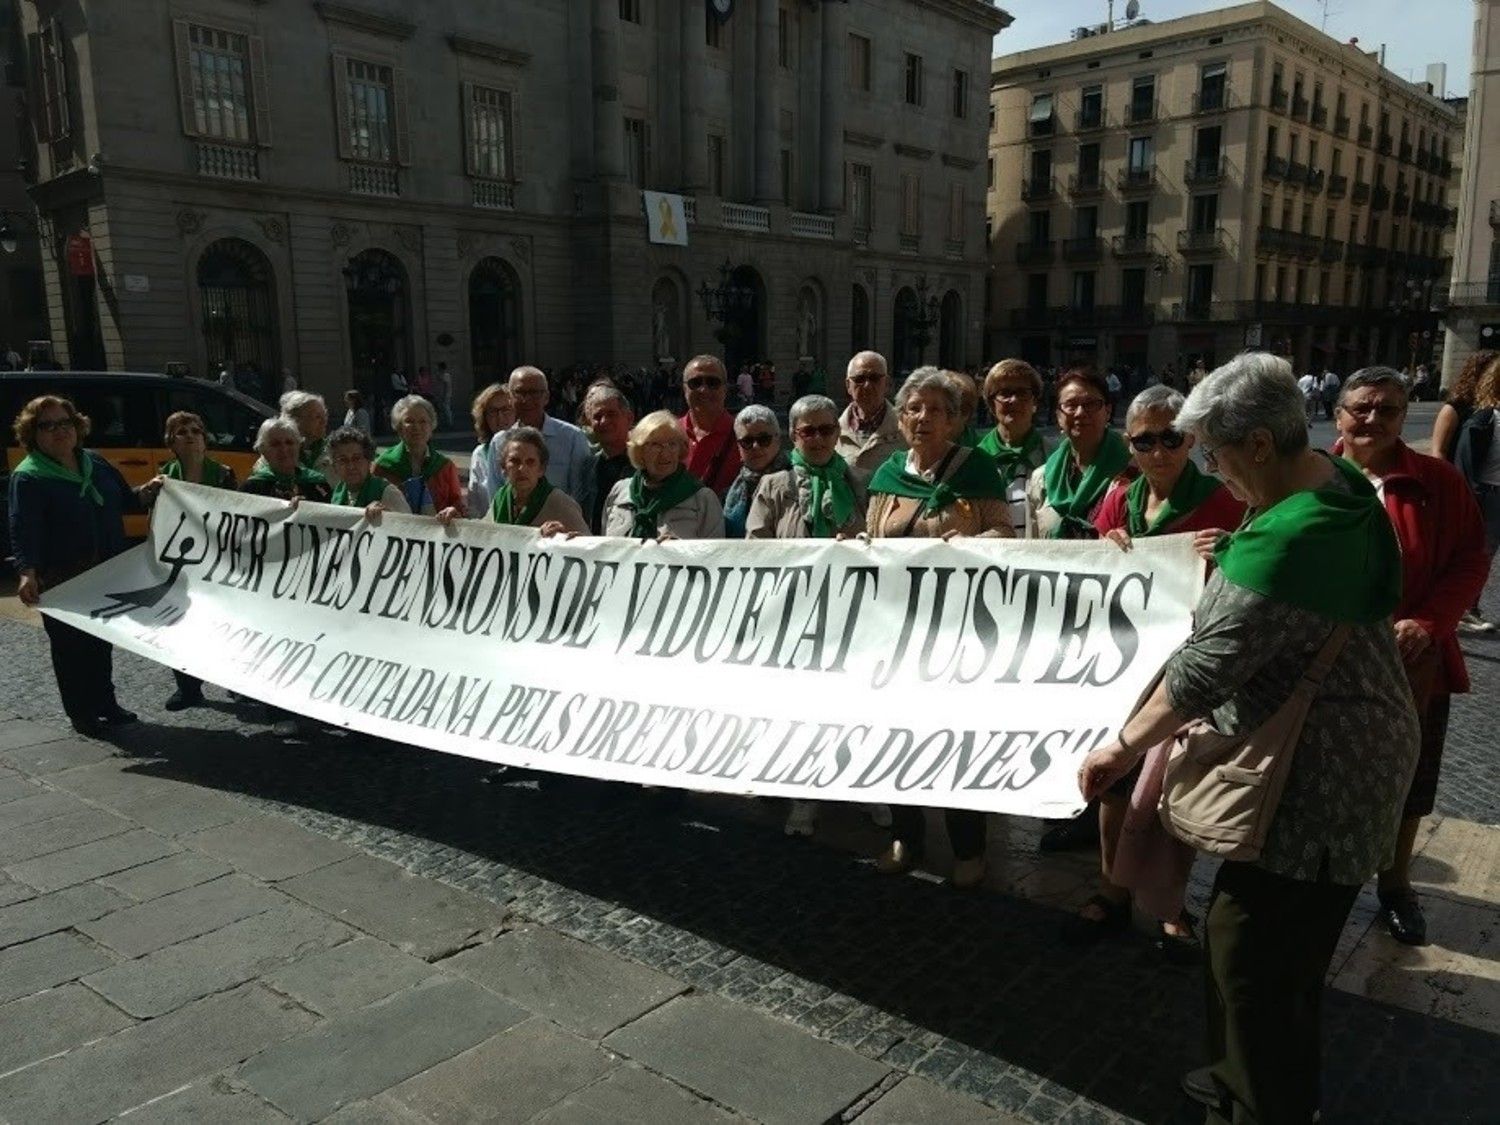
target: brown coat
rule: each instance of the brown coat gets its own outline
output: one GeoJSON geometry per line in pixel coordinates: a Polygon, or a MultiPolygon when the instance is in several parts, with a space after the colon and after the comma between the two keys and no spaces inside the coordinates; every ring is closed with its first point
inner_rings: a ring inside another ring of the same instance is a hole
{"type": "MultiPolygon", "coordinates": [[[[797,469],[788,469],[766,475],[760,482],[750,507],[746,527],[746,539],[791,539],[812,537],[808,524],[807,495],[799,485],[797,469]]],[[[850,485],[855,497],[855,507],[850,519],[835,532],[848,536],[858,535],[865,530],[865,512],[867,497],[864,488],[851,474],[850,485]]]]}
{"type": "MultiPolygon", "coordinates": [[[[938,538],[952,530],[969,537],[1015,537],[1008,501],[1003,497],[962,499],[947,505],[934,514],[921,515],[913,524],[911,520],[923,501],[881,493],[871,493],[867,516],[868,534],[873,538],[913,537],[918,538],[938,538]]],[[[972,451],[962,448],[950,464],[944,479],[950,478],[972,451]]]]}

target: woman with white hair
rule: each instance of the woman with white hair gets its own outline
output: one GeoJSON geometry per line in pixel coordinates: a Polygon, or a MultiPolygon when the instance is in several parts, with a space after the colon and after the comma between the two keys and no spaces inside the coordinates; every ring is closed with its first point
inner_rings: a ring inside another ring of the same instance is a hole
{"type": "Polygon", "coordinates": [[[281,396],[279,403],[279,413],[295,424],[302,438],[302,444],[299,458],[304,466],[320,473],[326,478],[332,476],[332,467],[327,450],[328,412],[323,396],[303,390],[291,390],[281,396]]]}
{"type": "Polygon", "coordinates": [[[322,503],[330,502],[332,489],[327,477],[302,462],[303,435],[291,418],[279,416],[264,420],[259,427],[254,445],[255,451],[260,454],[260,460],[239,489],[245,493],[289,501],[306,500],[322,503]]]}
{"type": "Polygon", "coordinates": [[[548,447],[542,432],[530,426],[516,426],[506,432],[500,452],[500,465],[505,476],[492,502],[491,517],[498,524],[539,528],[543,535],[572,534],[588,535],[591,531],[577,502],[548,481],[545,475],[549,457],[548,447]]]}
{"type": "Polygon", "coordinates": [[[734,420],[734,434],[740,452],[741,468],[726,492],[723,506],[727,539],[745,539],[747,522],[752,502],[763,477],[786,469],[789,463],[782,446],[782,435],[779,420],[770,408],[760,404],[743,407],[734,420]]]}
{"type": "Polygon", "coordinates": [[[656,411],[643,417],[631,430],[627,447],[634,474],[617,482],[609,493],[603,512],[604,535],[642,539],[695,539],[724,537],[723,511],[716,494],[683,466],[689,440],[670,411],[656,411]]]}
{"type": "Polygon", "coordinates": [[[456,466],[449,458],[430,447],[430,440],[438,422],[433,405],[420,395],[408,395],[399,400],[391,409],[392,424],[400,440],[396,445],[382,452],[375,460],[375,473],[400,488],[411,512],[449,520],[462,515],[465,508],[462,489],[456,466]]]}
{"type": "Polygon", "coordinates": [[[1239,530],[1210,529],[1197,534],[1198,549],[1217,563],[1195,610],[1192,635],[1168,660],[1156,688],[1124,723],[1116,741],[1088,755],[1079,772],[1080,790],[1089,801],[1102,795],[1151,750],[1145,775],[1159,777],[1165,742],[1195,719],[1228,736],[1248,736],[1277,714],[1309,673],[1313,695],[1295,740],[1289,774],[1257,859],[1222,862],[1205,920],[1209,1066],[1183,1079],[1188,1094],[1212,1107],[1211,1119],[1244,1122],[1311,1122],[1319,1110],[1319,1003],[1328,967],[1361,885],[1382,866],[1394,847],[1401,808],[1418,754],[1419,727],[1390,618],[1402,595],[1401,555],[1391,523],[1372,485],[1353,464],[1310,449],[1302,398],[1288,363],[1265,353],[1248,353],[1207,375],[1183,404],[1176,427],[1197,437],[1206,464],[1250,510],[1239,530]]]}

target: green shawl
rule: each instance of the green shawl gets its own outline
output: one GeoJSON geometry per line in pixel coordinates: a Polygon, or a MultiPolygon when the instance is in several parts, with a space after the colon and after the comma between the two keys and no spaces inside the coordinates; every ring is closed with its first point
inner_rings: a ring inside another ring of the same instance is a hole
{"type": "Polygon", "coordinates": [[[1107,430],[1092,462],[1075,481],[1069,479],[1074,463],[1071,442],[1065,438],[1047,459],[1043,472],[1046,505],[1054,510],[1061,518],[1049,537],[1062,539],[1069,528],[1085,530],[1090,538],[1097,535],[1088,517],[1116,477],[1125,469],[1130,460],[1130,451],[1124,440],[1114,430],[1107,430]]]}
{"type": "Polygon", "coordinates": [[[854,511],[855,499],[849,480],[847,463],[836,453],[823,466],[814,466],[807,462],[800,452],[794,449],[790,455],[790,463],[807,475],[810,487],[810,497],[808,518],[813,537],[832,538],[840,528],[848,523],[854,511]]]}
{"type": "Polygon", "coordinates": [[[983,457],[967,456],[941,482],[930,482],[906,470],[906,451],[897,451],[878,467],[869,485],[870,494],[887,494],[923,501],[925,514],[931,515],[959,499],[995,498],[1005,499],[1006,485],[995,470],[993,464],[983,457]]]}
{"type": "Polygon", "coordinates": [[[337,506],[355,506],[363,509],[372,503],[379,502],[384,495],[385,489],[389,486],[388,482],[372,473],[360,486],[358,492],[351,496],[347,485],[342,481],[333,488],[331,503],[337,506]]]}
{"type": "Polygon", "coordinates": [[[1127,518],[1127,531],[1132,538],[1148,536],[1166,531],[1176,521],[1186,516],[1212,496],[1221,485],[1217,479],[1199,471],[1195,463],[1189,460],[1185,464],[1179,479],[1154,520],[1148,525],[1144,515],[1149,491],[1149,483],[1143,475],[1130,484],[1126,494],[1127,518]]]}
{"type": "Polygon", "coordinates": [[[374,461],[375,467],[386,469],[399,476],[402,481],[420,476],[423,480],[431,480],[447,461],[446,457],[429,446],[426,457],[419,472],[413,469],[407,448],[404,441],[380,453],[374,461]]]}
{"type": "Polygon", "coordinates": [[[654,538],[658,537],[661,518],[670,510],[696,494],[704,485],[684,468],[680,468],[655,488],[647,488],[644,473],[637,470],[630,479],[629,498],[635,511],[631,535],[638,538],[654,538]]]}
{"type": "Polygon", "coordinates": [[[1025,466],[1028,470],[1033,467],[1035,457],[1044,447],[1040,431],[1033,427],[1019,445],[1009,444],[1002,439],[997,428],[989,430],[979,442],[976,448],[994,460],[1001,479],[1008,482],[1016,478],[1018,468],[1025,466]]]}
{"type": "Polygon", "coordinates": [[[97,506],[104,507],[104,498],[93,482],[94,465],[92,457],[84,449],[77,449],[76,454],[80,471],[70,470],[54,459],[38,450],[31,450],[12,471],[17,476],[30,476],[78,485],[80,498],[89,500],[97,506]]]}
{"type": "Polygon", "coordinates": [[[320,472],[310,469],[299,463],[294,475],[286,476],[276,473],[266,464],[262,463],[252,471],[247,480],[262,480],[274,482],[281,491],[300,494],[299,487],[309,487],[327,484],[327,478],[320,472]]]}
{"type": "MultiPolygon", "coordinates": [[[[230,469],[211,458],[204,458],[201,484],[214,488],[226,488],[231,477],[230,469]]],[[[161,474],[170,479],[184,480],[182,466],[179,460],[174,458],[162,466],[161,474]]]]}
{"type": "Polygon", "coordinates": [[[499,489],[492,503],[492,517],[494,522],[505,525],[531,526],[540,510],[554,490],[552,484],[544,477],[539,480],[525,506],[516,512],[514,504],[515,498],[512,485],[508,482],[499,489]]]}
{"type": "Polygon", "coordinates": [[[1354,464],[1337,457],[1330,459],[1348,490],[1332,487],[1296,492],[1269,508],[1250,515],[1238,531],[1223,538],[1215,551],[1216,562],[1227,580],[1272,598],[1341,622],[1370,625],[1390,616],[1400,601],[1403,577],[1400,549],[1389,518],[1372,485],[1354,464]]]}

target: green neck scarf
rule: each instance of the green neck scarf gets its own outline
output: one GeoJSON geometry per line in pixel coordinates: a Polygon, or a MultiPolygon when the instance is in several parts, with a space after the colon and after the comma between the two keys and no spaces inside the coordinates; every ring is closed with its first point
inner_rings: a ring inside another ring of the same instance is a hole
{"type": "Polygon", "coordinates": [[[790,463],[797,469],[805,473],[810,485],[809,521],[813,536],[817,538],[832,538],[840,528],[846,525],[854,512],[855,498],[849,482],[847,465],[837,453],[823,466],[813,466],[805,460],[800,452],[794,449],[790,455],[790,463]]]}
{"type": "MultiPolygon", "coordinates": [[[[925,514],[931,515],[960,499],[1005,498],[1006,485],[987,458],[967,456],[955,467],[947,466],[943,481],[930,482],[906,469],[906,451],[898,451],[879,466],[871,480],[869,489],[872,494],[882,493],[923,501],[925,514]]],[[[951,449],[949,456],[955,458],[960,454],[951,449]]]]}
{"type": "Polygon", "coordinates": [[[88,500],[100,507],[104,507],[104,498],[93,482],[94,464],[91,456],[82,448],[75,451],[80,471],[75,472],[49,456],[37,450],[30,451],[12,472],[17,475],[28,475],[43,479],[55,480],[78,485],[80,498],[88,500]]]}
{"type": "Polygon", "coordinates": [[[970,424],[965,427],[963,433],[956,439],[956,444],[971,449],[977,448],[983,440],[983,436],[977,428],[970,424]]]}
{"type": "Polygon", "coordinates": [[[629,497],[635,511],[631,535],[638,538],[655,538],[659,533],[660,522],[665,513],[696,494],[704,485],[684,468],[680,468],[653,489],[646,485],[644,473],[638,470],[633,474],[629,488],[629,497]]]}
{"type": "Polygon", "coordinates": [[[1017,470],[1023,467],[1029,471],[1039,463],[1039,456],[1044,447],[1040,432],[1034,426],[1018,445],[1013,445],[1002,440],[998,428],[989,430],[978,443],[977,449],[993,459],[1002,479],[1008,482],[1018,475],[1017,470]]]}
{"type": "Polygon", "coordinates": [[[1070,479],[1074,466],[1073,451],[1070,440],[1064,439],[1048,458],[1044,468],[1045,501],[1061,518],[1049,538],[1063,538],[1068,530],[1085,530],[1090,538],[1095,534],[1088,517],[1116,476],[1125,469],[1130,459],[1130,452],[1124,440],[1114,430],[1107,430],[1091,464],[1074,480],[1070,479]]]}
{"type": "MultiPolygon", "coordinates": [[[[226,486],[229,475],[227,467],[209,458],[205,458],[202,467],[202,484],[208,487],[221,488],[226,486]]],[[[181,461],[175,458],[162,466],[162,474],[169,479],[185,480],[181,461]]]]}
{"type": "Polygon", "coordinates": [[[304,467],[316,470],[319,462],[322,458],[327,444],[327,437],[314,441],[305,441],[299,455],[299,460],[304,467]]]}
{"type": "Polygon", "coordinates": [[[430,480],[439,470],[446,461],[445,457],[429,446],[425,459],[419,471],[413,468],[408,450],[403,441],[379,454],[374,463],[377,467],[389,470],[399,475],[402,481],[420,476],[422,480],[430,480]]]}
{"type": "Polygon", "coordinates": [[[1126,498],[1128,520],[1127,529],[1131,538],[1143,537],[1165,532],[1176,522],[1189,514],[1213,495],[1221,485],[1216,478],[1203,474],[1190,459],[1185,466],[1171,493],[1153,520],[1148,525],[1145,513],[1150,484],[1144,476],[1137,478],[1128,488],[1126,498]]]}
{"type": "Polygon", "coordinates": [[[1331,487],[1296,492],[1271,507],[1249,516],[1239,530],[1223,538],[1215,551],[1216,562],[1227,580],[1266,596],[1344,623],[1371,624],[1389,617],[1399,603],[1402,590],[1402,567],[1400,550],[1390,520],[1372,485],[1356,466],[1340,458],[1330,458],[1346,489],[1331,487]]]}
{"type": "Polygon", "coordinates": [[[333,489],[331,503],[337,506],[354,506],[362,508],[381,500],[389,482],[371,473],[360,486],[357,492],[351,495],[347,485],[342,481],[333,489]]]}
{"type": "Polygon", "coordinates": [[[268,464],[262,464],[253,470],[248,479],[274,482],[277,488],[285,492],[299,494],[302,487],[313,487],[327,484],[326,478],[320,473],[299,464],[292,475],[284,475],[274,472],[268,464]]]}
{"type": "Polygon", "coordinates": [[[502,486],[497,493],[492,504],[492,516],[495,522],[504,525],[531,526],[553,490],[552,484],[543,477],[539,480],[525,506],[518,511],[515,508],[515,497],[513,489],[509,482],[502,486]]]}

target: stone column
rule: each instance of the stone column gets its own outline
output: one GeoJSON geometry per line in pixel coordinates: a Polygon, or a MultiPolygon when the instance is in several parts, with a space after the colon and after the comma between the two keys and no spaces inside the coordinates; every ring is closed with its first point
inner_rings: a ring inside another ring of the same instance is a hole
{"type": "Polygon", "coordinates": [[[595,175],[602,181],[620,181],[625,175],[623,123],[619,86],[620,81],[618,0],[593,0],[593,17],[591,33],[593,71],[592,75],[595,175]]]}
{"type": "Polygon", "coordinates": [[[846,88],[847,5],[842,3],[826,3],[822,6],[822,53],[821,82],[819,204],[824,214],[839,214],[845,209],[843,168],[846,88]]]}
{"type": "Polygon", "coordinates": [[[706,5],[700,0],[681,0],[680,98],[682,191],[686,194],[695,195],[708,188],[706,116],[704,109],[704,81],[706,70],[706,5]]]}
{"type": "Polygon", "coordinates": [[[764,206],[780,201],[779,169],[778,26],[778,0],[756,0],[755,107],[755,157],[754,180],[756,202],[764,206]]]}

